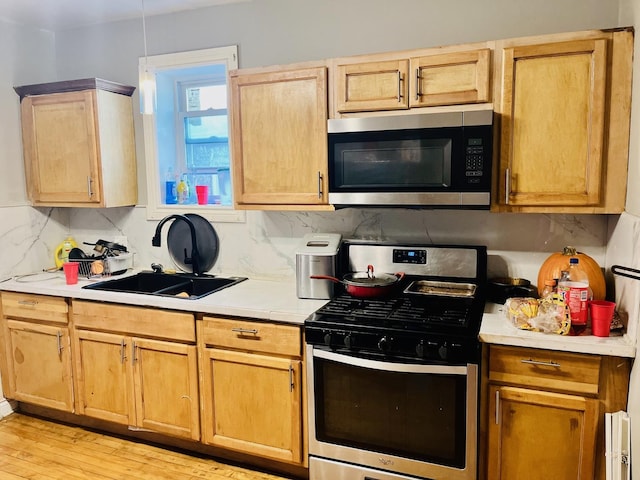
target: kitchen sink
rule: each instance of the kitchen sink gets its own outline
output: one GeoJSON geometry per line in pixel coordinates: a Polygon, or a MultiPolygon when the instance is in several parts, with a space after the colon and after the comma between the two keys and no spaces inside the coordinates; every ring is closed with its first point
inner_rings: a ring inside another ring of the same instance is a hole
{"type": "Polygon", "coordinates": [[[196,276],[192,274],[173,274],[147,271],[143,271],[129,277],[107,280],[81,287],[85,289],[111,291],[125,293],[134,293],[190,299],[197,299],[244,281],[247,277],[221,277],[205,275],[196,276]]]}

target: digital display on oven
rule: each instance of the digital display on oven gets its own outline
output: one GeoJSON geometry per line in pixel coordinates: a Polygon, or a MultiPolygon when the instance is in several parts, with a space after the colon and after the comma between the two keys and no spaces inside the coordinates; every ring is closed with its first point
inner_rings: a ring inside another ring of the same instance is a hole
{"type": "Polygon", "coordinates": [[[416,264],[426,264],[427,260],[427,253],[426,249],[393,249],[393,263],[416,264]]]}

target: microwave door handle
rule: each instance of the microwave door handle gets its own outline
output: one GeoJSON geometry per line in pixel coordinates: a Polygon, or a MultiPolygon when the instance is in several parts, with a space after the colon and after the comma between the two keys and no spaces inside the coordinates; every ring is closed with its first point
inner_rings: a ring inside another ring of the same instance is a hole
{"type": "Polygon", "coordinates": [[[313,355],[314,357],[350,365],[374,370],[404,373],[433,374],[442,374],[467,375],[468,371],[467,366],[432,365],[426,364],[407,364],[379,361],[343,355],[332,352],[313,348],[313,355]]]}

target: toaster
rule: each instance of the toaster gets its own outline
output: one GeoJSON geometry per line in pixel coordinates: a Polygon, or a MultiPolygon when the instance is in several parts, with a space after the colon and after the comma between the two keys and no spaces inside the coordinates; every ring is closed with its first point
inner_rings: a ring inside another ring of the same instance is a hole
{"type": "Polygon", "coordinates": [[[334,294],[334,282],[330,280],[309,278],[313,275],[322,275],[336,277],[337,257],[342,237],[340,234],[326,233],[313,233],[305,235],[296,253],[296,285],[297,297],[303,299],[331,299],[334,294]]]}

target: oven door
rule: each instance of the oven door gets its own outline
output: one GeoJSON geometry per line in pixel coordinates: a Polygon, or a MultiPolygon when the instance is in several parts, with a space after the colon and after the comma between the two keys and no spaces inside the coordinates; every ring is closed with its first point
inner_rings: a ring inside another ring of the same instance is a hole
{"type": "MultiPolygon", "coordinates": [[[[477,422],[478,366],[471,364],[457,366],[397,363],[362,358],[337,353],[309,345],[307,349],[307,361],[309,416],[309,452],[315,466],[310,472],[311,480],[322,478],[323,459],[345,463],[346,470],[350,464],[383,471],[432,479],[463,480],[475,479],[477,472],[477,422]]],[[[370,475],[362,478],[377,478],[370,475]]]]}

